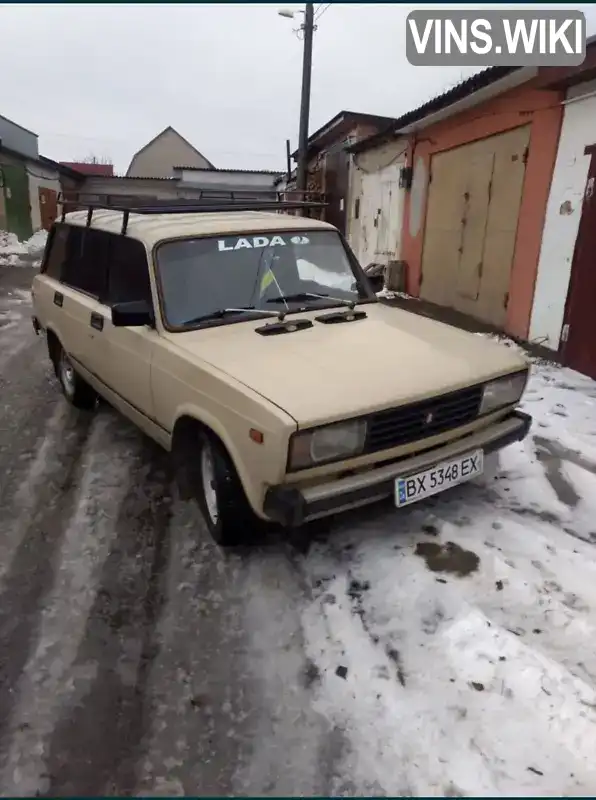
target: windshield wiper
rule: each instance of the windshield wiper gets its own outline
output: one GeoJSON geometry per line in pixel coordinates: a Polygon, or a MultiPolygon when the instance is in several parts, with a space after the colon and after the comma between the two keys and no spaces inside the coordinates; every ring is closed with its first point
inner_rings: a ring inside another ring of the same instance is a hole
{"type": "Polygon", "coordinates": [[[293,302],[311,299],[317,299],[330,300],[353,309],[357,301],[334,297],[327,294],[321,294],[305,292],[286,295],[284,295],[266,300],[267,303],[293,302]]]}
{"type": "Polygon", "coordinates": [[[181,326],[186,326],[206,321],[223,318],[230,314],[247,313],[270,317],[281,317],[282,315],[276,312],[257,309],[253,306],[248,306],[244,307],[219,309],[213,312],[190,319],[183,322],[181,326]]]}
{"type": "Polygon", "coordinates": [[[303,293],[298,293],[283,295],[283,294],[266,300],[267,303],[275,303],[273,304],[302,301],[310,299],[314,297],[327,299],[328,295],[312,295],[311,293],[301,292],[303,293]]]}

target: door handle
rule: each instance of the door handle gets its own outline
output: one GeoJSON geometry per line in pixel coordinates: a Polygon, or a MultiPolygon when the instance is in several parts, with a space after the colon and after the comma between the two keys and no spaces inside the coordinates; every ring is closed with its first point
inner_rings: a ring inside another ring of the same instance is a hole
{"type": "Polygon", "coordinates": [[[96,313],[91,313],[90,322],[91,327],[97,330],[102,331],[104,326],[104,319],[103,315],[96,313]]]}
{"type": "Polygon", "coordinates": [[[64,298],[63,294],[61,292],[55,291],[53,301],[56,306],[62,307],[64,298]]]}

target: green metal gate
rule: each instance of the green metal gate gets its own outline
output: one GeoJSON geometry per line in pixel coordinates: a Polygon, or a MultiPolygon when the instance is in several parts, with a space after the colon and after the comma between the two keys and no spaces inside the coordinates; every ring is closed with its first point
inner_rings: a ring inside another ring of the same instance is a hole
{"type": "Polygon", "coordinates": [[[14,233],[20,241],[27,241],[32,235],[31,209],[30,205],[28,176],[25,167],[21,165],[13,165],[1,164],[3,190],[5,199],[6,223],[8,231],[14,233]]]}

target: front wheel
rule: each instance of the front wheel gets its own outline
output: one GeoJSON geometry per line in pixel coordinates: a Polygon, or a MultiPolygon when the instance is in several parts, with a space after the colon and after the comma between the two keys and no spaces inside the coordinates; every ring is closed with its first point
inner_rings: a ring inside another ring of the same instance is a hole
{"type": "Polygon", "coordinates": [[[77,408],[85,410],[91,410],[95,407],[97,399],[97,395],[93,388],[77,374],[67,354],[61,346],[56,354],[55,367],[57,376],[65,396],[70,403],[77,408]]]}
{"type": "Polygon", "coordinates": [[[266,526],[254,513],[249,504],[237,472],[229,456],[221,444],[213,437],[203,433],[199,438],[198,468],[196,476],[199,485],[195,487],[198,502],[211,536],[218,545],[225,547],[248,544],[258,531],[266,526]]]}

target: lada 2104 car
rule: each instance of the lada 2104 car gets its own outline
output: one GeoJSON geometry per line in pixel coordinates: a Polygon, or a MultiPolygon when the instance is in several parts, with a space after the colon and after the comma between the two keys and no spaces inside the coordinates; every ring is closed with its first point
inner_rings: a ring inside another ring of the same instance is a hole
{"type": "Polygon", "coordinates": [[[346,241],[332,224],[279,212],[302,203],[252,201],[153,207],[95,207],[63,215],[50,232],[40,272],[33,280],[34,328],[46,334],[49,355],[66,398],[78,408],[93,409],[98,393],[174,456],[183,496],[196,496],[213,539],[223,546],[248,541],[255,526],[273,522],[289,527],[391,496],[398,509],[482,474],[486,455],[526,436],[531,418],[517,409],[528,378],[528,362],[516,352],[490,340],[379,302],[346,241]]]}

